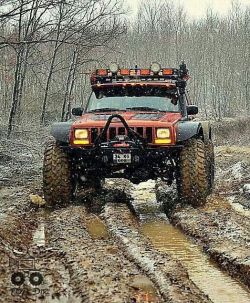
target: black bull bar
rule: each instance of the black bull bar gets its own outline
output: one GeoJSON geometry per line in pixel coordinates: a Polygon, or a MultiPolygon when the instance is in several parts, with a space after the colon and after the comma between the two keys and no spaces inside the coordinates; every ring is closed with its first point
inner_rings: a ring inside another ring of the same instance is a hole
{"type": "Polygon", "coordinates": [[[129,127],[126,121],[121,115],[117,114],[112,114],[108,119],[101,133],[96,138],[94,143],[94,147],[98,149],[100,148],[113,146],[114,144],[121,143],[121,139],[115,140],[111,140],[108,142],[103,142],[104,138],[106,138],[107,132],[110,125],[113,119],[115,118],[119,119],[124,126],[127,132],[127,136],[124,136],[123,140],[122,141],[127,144],[129,145],[129,147],[137,148],[144,151],[147,145],[145,138],[144,138],[139,134],[129,127]]]}

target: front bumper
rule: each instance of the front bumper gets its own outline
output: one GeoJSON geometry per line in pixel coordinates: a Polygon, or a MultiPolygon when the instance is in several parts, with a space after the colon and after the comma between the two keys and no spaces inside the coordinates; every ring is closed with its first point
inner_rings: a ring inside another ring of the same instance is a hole
{"type": "Polygon", "coordinates": [[[164,147],[154,148],[147,148],[143,149],[137,148],[116,148],[112,147],[98,148],[77,148],[68,146],[64,148],[70,156],[72,158],[77,162],[84,162],[90,165],[101,166],[138,166],[156,163],[158,163],[161,161],[174,158],[178,155],[183,145],[177,145],[175,146],[164,147]],[[118,154],[122,155],[127,154],[131,155],[131,159],[130,163],[117,163],[114,160],[114,154],[118,154]]]}

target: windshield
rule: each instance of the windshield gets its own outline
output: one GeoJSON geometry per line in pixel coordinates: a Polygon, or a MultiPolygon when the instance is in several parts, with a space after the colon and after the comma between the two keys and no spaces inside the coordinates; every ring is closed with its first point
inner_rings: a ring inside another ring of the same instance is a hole
{"type": "Polygon", "coordinates": [[[179,103],[176,98],[165,97],[151,96],[142,96],[138,97],[134,96],[122,96],[108,97],[96,98],[95,94],[92,94],[86,109],[87,112],[94,111],[105,111],[125,110],[123,111],[130,110],[155,111],[179,112],[179,103]]]}

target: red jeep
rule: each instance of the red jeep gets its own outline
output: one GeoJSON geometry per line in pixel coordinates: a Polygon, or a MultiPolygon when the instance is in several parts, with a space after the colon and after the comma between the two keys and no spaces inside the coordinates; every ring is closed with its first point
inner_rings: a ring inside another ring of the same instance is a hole
{"type": "Polygon", "coordinates": [[[214,158],[213,145],[211,139],[211,129],[208,123],[195,121],[194,115],[198,113],[198,109],[195,105],[191,105],[186,95],[186,83],[189,77],[186,65],[182,63],[179,69],[173,68],[163,68],[157,63],[153,63],[149,69],[133,68],[119,68],[117,64],[112,63],[108,69],[97,69],[91,76],[92,93],[84,109],[80,108],[74,108],[71,113],[79,119],[53,124],[51,133],[54,138],[46,147],[44,158],[43,183],[45,200],[51,204],[71,201],[78,184],[84,187],[92,186],[98,188],[104,178],[125,178],[136,184],[143,181],[160,178],[170,186],[175,179],[179,198],[185,202],[196,206],[204,203],[213,186],[214,174],[214,158]]]}

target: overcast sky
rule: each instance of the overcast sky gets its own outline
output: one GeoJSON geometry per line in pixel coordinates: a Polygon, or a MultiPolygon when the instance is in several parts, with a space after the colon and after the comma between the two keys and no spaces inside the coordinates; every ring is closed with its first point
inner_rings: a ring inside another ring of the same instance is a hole
{"type": "MultiPolygon", "coordinates": [[[[186,11],[190,17],[195,18],[203,17],[206,13],[206,9],[209,7],[213,8],[216,12],[222,15],[226,15],[229,10],[231,6],[231,0],[169,0],[169,2],[173,1],[173,4],[179,4],[179,3],[185,7],[186,11]]],[[[133,11],[133,14],[136,14],[137,9],[139,4],[141,0],[125,0],[133,11]]],[[[242,5],[242,6],[249,5],[250,7],[250,0],[238,0],[242,5]]],[[[156,1],[160,1],[162,0],[158,0],[156,1]]]]}

